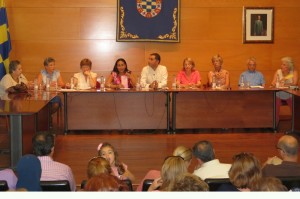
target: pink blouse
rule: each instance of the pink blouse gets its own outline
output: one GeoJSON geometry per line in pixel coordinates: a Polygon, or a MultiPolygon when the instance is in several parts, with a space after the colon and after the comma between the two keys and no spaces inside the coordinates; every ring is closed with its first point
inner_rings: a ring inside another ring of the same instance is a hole
{"type": "Polygon", "coordinates": [[[197,71],[196,70],[191,72],[190,78],[187,77],[185,71],[181,70],[178,74],[177,77],[177,81],[179,81],[181,85],[182,84],[187,84],[191,83],[193,84],[197,84],[198,81],[201,81],[201,77],[199,72],[197,71]]]}

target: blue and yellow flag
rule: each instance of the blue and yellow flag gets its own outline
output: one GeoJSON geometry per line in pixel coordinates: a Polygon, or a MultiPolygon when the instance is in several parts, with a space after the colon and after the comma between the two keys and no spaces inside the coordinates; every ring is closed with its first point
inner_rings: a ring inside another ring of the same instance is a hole
{"type": "Polygon", "coordinates": [[[179,16],[180,0],[118,0],[117,13],[118,13],[117,26],[117,41],[148,41],[171,42],[179,42],[179,16]]]}
{"type": "Polygon", "coordinates": [[[5,5],[4,0],[0,0],[0,80],[1,80],[8,70],[9,62],[9,54],[11,50],[10,34],[9,33],[8,23],[5,5]]]}

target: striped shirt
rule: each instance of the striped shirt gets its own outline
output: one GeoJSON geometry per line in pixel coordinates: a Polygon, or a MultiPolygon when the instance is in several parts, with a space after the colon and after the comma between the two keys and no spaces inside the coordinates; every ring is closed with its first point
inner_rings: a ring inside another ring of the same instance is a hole
{"type": "Polygon", "coordinates": [[[50,156],[39,156],[38,159],[39,159],[41,163],[42,171],[41,181],[47,181],[64,180],[68,180],[70,184],[70,187],[72,191],[76,191],[76,185],[74,177],[72,171],[70,167],[62,163],[57,162],[53,160],[50,156]]]}

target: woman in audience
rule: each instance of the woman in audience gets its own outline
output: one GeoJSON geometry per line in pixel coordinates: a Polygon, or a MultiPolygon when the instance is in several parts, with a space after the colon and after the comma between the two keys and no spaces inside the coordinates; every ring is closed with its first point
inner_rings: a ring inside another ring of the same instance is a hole
{"type": "Polygon", "coordinates": [[[285,187],[279,179],[275,177],[265,177],[259,180],[259,181],[252,190],[253,191],[262,191],[267,192],[288,191],[287,187],[285,187]]]}
{"type": "Polygon", "coordinates": [[[183,173],[176,177],[176,178],[170,190],[171,191],[209,191],[209,187],[207,183],[202,180],[201,179],[201,178],[193,174],[187,173],[183,173]]]}
{"type": "Polygon", "coordinates": [[[0,94],[4,94],[6,92],[10,92],[12,93],[20,91],[18,89],[18,88],[22,89],[21,86],[23,84],[27,85],[28,83],[27,79],[26,78],[22,73],[22,67],[20,61],[16,60],[14,60],[10,62],[9,67],[9,73],[7,74],[1,79],[0,84],[0,94]]]}
{"type": "Polygon", "coordinates": [[[208,76],[208,82],[209,86],[213,87],[213,83],[215,83],[217,88],[225,89],[229,88],[230,84],[229,79],[229,72],[226,70],[222,68],[223,60],[223,59],[219,54],[212,56],[212,63],[214,67],[214,69],[213,71],[209,71],[208,76]],[[216,82],[213,82],[214,81],[216,82]]]}
{"type": "Polygon", "coordinates": [[[80,65],[81,72],[73,74],[76,80],[77,81],[73,84],[79,89],[84,89],[95,88],[96,86],[97,73],[91,72],[92,64],[91,60],[90,60],[86,58],[81,60],[80,65]]]}
{"type": "MultiPolygon", "coordinates": [[[[187,168],[189,167],[192,161],[192,151],[191,149],[181,145],[177,147],[176,147],[174,151],[173,152],[173,156],[179,156],[183,158],[185,162],[187,168]]],[[[143,183],[145,179],[155,179],[160,177],[160,171],[158,170],[150,170],[145,176],[140,183],[137,188],[136,191],[142,191],[143,183]]]]}
{"type": "MultiPolygon", "coordinates": [[[[297,86],[299,81],[298,76],[298,72],[294,67],[294,63],[291,57],[283,57],[281,60],[281,68],[276,71],[273,77],[273,79],[271,85],[276,88],[276,82],[278,81],[279,83],[279,87],[297,86]]],[[[276,93],[276,126],[278,125],[279,119],[279,110],[280,106],[284,103],[287,103],[289,106],[291,110],[292,108],[292,95],[282,91],[276,93]]]]}
{"type": "Polygon", "coordinates": [[[110,164],[112,171],[113,175],[117,176],[120,180],[123,180],[128,179],[132,181],[134,181],[135,178],[133,174],[128,170],[128,166],[119,160],[118,152],[115,149],[110,143],[100,143],[98,146],[97,151],[98,149],[98,156],[105,158],[110,164]]]}
{"type": "Polygon", "coordinates": [[[229,179],[233,186],[223,184],[219,189],[219,191],[252,191],[255,187],[256,184],[261,180],[262,176],[261,165],[258,159],[253,155],[249,153],[241,153],[234,156],[232,165],[229,171],[229,179]]]}
{"type": "Polygon", "coordinates": [[[199,71],[195,69],[195,62],[190,58],[185,58],[183,62],[183,67],[181,71],[177,74],[177,77],[176,81],[177,87],[190,88],[198,87],[198,89],[201,85],[201,77],[199,71]]]}
{"type": "Polygon", "coordinates": [[[28,154],[30,155],[25,155],[21,157],[16,166],[16,170],[18,178],[18,180],[16,186],[17,190],[22,190],[26,189],[28,191],[42,191],[40,184],[40,180],[42,171],[41,166],[40,160],[34,155],[28,154]]]}
{"type": "Polygon", "coordinates": [[[166,158],[163,165],[161,169],[161,177],[155,179],[149,188],[148,191],[153,191],[159,189],[159,191],[170,191],[172,187],[176,177],[181,174],[184,173],[188,172],[186,165],[186,164],[183,158],[179,156],[170,156],[166,158]]]}
{"type": "Polygon", "coordinates": [[[136,79],[132,73],[128,68],[125,59],[121,58],[115,62],[115,64],[113,70],[107,79],[106,83],[106,87],[111,88],[117,89],[124,88],[134,88],[136,84],[136,79]]]}
{"type": "Polygon", "coordinates": [[[86,185],[84,189],[86,191],[127,191],[129,190],[127,185],[115,176],[105,173],[101,173],[101,174],[94,176],[88,180],[86,185]]]}

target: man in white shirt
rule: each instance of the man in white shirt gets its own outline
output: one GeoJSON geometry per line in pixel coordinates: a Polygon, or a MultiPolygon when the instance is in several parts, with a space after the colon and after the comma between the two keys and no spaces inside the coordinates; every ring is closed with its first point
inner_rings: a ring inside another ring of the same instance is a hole
{"type": "Polygon", "coordinates": [[[231,164],[226,164],[220,163],[219,159],[215,159],[215,155],[214,150],[212,145],[209,141],[203,140],[196,143],[193,148],[193,153],[195,157],[196,157],[199,164],[198,168],[194,170],[194,174],[198,176],[203,180],[207,178],[229,178],[228,173],[229,169],[231,168],[231,164]]]}
{"type": "Polygon", "coordinates": [[[166,67],[162,65],[160,65],[161,58],[159,54],[157,53],[151,53],[148,59],[148,65],[143,68],[141,74],[141,85],[142,85],[147,88],[148,87],[153,89],[157,89],[162,88],[167,86],[168,73],[166,67]]]}

